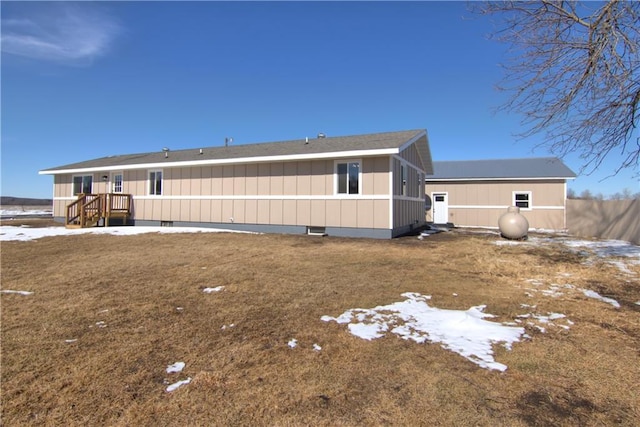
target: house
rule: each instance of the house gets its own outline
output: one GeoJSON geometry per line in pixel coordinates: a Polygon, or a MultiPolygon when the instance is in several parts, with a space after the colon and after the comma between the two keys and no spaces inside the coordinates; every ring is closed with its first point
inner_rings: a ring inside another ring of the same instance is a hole
{"type": "Polygon", "coordinates": [[[426,178],[426,190],[431,202],[431,208],[427,213],[427,220],[436,223],[452,223],[457,226],[497,228],[499,216],[510,206],[518,206],[521,213],[527,218],[531,228],[555,230],[566,230],[566,181],[577,176],[560,159],[553,157],[539,158],[460,161],[434,161],[434,174],[426,178]]]}
{"type": "Polygon", "coordinates": [[[426,129],[329,138],[319,133],[318,138],[243,145],[234,145],[173,151],[167,148],[150,153],[110,156],[43,170],[39,174],[53,175],[54,219],[70,226],[89,226],[122,218],[135,225],[194,226],[263,232],[290,233],[318,233],[339,236],[352,236],[378,238],[393,238],[425,224],[424,189],[425,176],[434,172],[426,129]]]}

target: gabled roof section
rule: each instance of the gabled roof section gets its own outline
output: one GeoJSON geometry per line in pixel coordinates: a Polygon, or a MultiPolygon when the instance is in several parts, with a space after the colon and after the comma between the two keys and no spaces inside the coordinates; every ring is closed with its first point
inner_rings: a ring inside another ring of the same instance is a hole
{"type": "Polygon", "coordinates": [[[434,168],[434,175],[426,177],[428,181],[463,180],[494,180],[525,179],[574,179],[577,175],[558,158],[554,157],[544,157],[542,158],[530,158],[460,161],[439,161],[433,162],[434,168]]]}
{"type": "Polygon", "coordinates": [[[423,132],[418,134],[412,139],[408,141],[400,147],[399,151],[402,151],[414,144],[418,153],[421,163],[422,168],[428,176],[433,174],[433,164],[430,149],[428,137],[426,130],[423,132]]]}
{"type": "Polygon", "coordinates": [[[174,167],[187,166],[295,160],[308,160],[322,158],[340,158],[356,156],[369,156],[399,153],[401,147],[412,141],[418,143],[422,154],[427,152],[431,164],[428,142],[426,138],[422,142],[421,137],[427,135],[425,130],[402,131],[350,136],[305,139],[276,142],[189,149],[164,152],[160,150],[156,152],[105,157],[42,170],[39,174],[55,174],[127,169],[174,167]]]}

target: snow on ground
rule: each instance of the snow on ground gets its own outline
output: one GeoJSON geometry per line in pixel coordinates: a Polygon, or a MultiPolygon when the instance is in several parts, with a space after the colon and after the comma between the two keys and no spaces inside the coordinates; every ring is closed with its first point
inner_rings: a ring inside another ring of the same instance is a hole
{"type": "MultiPolygon", "coordinates": [[[[577,287],[569,283],[561,284],[553,283],[544,288],[544,281],[540,279],[527,279],[525,282],[530,285],[536,286],[534,288],[528,287],[525,288],[525,295],[532,297],[534,293],[540,293],[545,296],[556,298],[577,290],[583,293],[587,297],[599,300],[609,304],[616,308],[620,308],[620,304],[614,299],[602,296],[595,291],[577,287]]],[[[565,278],[570,277],[564,273],[560,275],[565,278]]],[[[526,304],[521,305],[526,307],[526,304]]]]}
{"type": "Polygon", "coordinates": [[[182,372],[182,371],[186,365],[184,362],[174,362],[176,363],[167,366],[166,371],[168,373],[177,373],[182,372]]]}
{"type": "Polygon", "coordinates": [[[14,206],[7,209],[0,209],[0,217],[8,217],[31,216],[48,216],[52,215],[52,208],[38,209],[24,209],[21,207],[14,206]]]}
{"type": "Polygon", "coordinates": [[[256,234],[251,232],[228,230],[212,228],[182,227],[125,226],[119,227],[96,227],[80,229],[67,229],[64,227],[33,228],[24,226],[19,227],[13,226],[0,226],[0,241],[28,241],[45,237],[89,234],[134,235],[149,233],[208,233],[227,232],[256,234]]]}
{"type": "MultiPolygon", "coordinates": [[[[566,315],[559,313],[555,313],[551,312],[544,315],[533,313],[528,313],[516,316],[515,324],[520,324],[524,321],[521,319],[527,319],[526,324],[534,328],[543,333],[547,332],[547,327],[556,326],[568,330],[574,323],[570,320],[566,318],[566,315]],[[562,319],[564,324],[557,323],[562,319]]],[[[504,324],[511,324],[510,322],[504,324]]],[[[522,305],[526,307],[526,304],[522,305]]]]}
{"type": "Polygon", "coordinates": [[[202,290],[205,293],[210,293],[219,292],[225,289],[225,286],[219,286],[215,287],[207,287],[202,290]]]}
{"type": "Polygon", "coordinates": [[[172,392],[183,385],[189,384],[191,381],[191,377],[187,378],[187,379],[175,382],[176,383],[171,384],[166,388],[166,392],[172,392]]]}
{"type": "Polygon", "coordinates": [[[370,309],[349,309],[337,317],[321,316],[324,322],[334,321],[340,324],[348,324],[349,332],[358,337],[368,340],[382,337],[388,333],[393,333],[406,340],[412,340],[418,343],[430,342],[440,343],[442,347],[459,354],[481,367],[502,371],[506,370],[507,366],[494,360],[492,345],[500,342],[507,350],[525,334],[524,328],[511,326],[485,320],[484,318],[495,316],[483,312],[485,305],[473,307],[465,311],[440,309],[428,306],[427,301],[432,297],[410,292],[401,294],[406,300],[370,309]]]}
{"type": "MultiPolygon", "coordinates": [[[[608,263],[615,266],[624,273],[632,275],[635,274],[629,267],[631,265],[640,265],[640,246],[634,245],[628,242],[619,240],[585,240],[562,236],[558,237],[530,237],[527,240],[521,241],[501,239],[495,241],[495,245],[518,245],[541,246],[552,244],[562,244],[571,250],[588,256],[592,255],[598,258],[603,259],[608,263]]],[[[592,262],[592,260],[587,260],[586,264],[592,262]]]]}
{"type": "Polygon", "coordinates": [[[30,295],[31,295],[35,292],[28,291],[10,290],[0,290],[0,293],[7,293],[23,295],[27,296],[30,295]]]}
{"type": "MultiPolygon", "coordinates": [[[[513,322],[500,323],[484,320],[495,316],[483,312],[486,306],[480,305],[464,310],[453,310],[439,309],[428,305],[429,296],[409,292],[401,294],[406,300],[370,309],[349,309],[337,317],[322,316],[321,320],[346,324],[350,333],[365,340],[371,340],[393,333],[406,340],[412,340],[418,343],[433,342],[460,355],[481,367],[501,371],[507,370],[507,366],[494,360],[492,345],[501,344],[507,349],[523,338],[530,338],[521,325],[525,324],[543,333],[551,326],[569,329],[573,322],[560,313],[534,313],[535,306],[522,303],[521,307],[532,311],[516,316],[513,322]]],[[[624,272],[633,273],[626,265],[640,264],[640,247],[625,242],[612,240],[594,241],[573,239],[566,237],[533,237],[525,241],[496,240],[496,245],[540,245],[560,243],[572,249],[595,255],[617,265],[624,272]]],[[[205,228],[177,227],[106,227],[82,229],[67,229],[63,227],[35,228],[28,227],[0,226],[0,241],[27,241],[44,237],[86,234],[134,235],[148,233],[234,232],[228,230],[205,228]]],[[[545,289],[543,279],[527,279],[526,295],[531,296],[533,291],[552,297],[562,296],[565,292],[580,291],[587,297],[594,298],[619,308],[618,302],[587,289],[577,289],[574,285],[552,283],[545,289]]],[[[185,362],[177,362],[166,367],[167,373],[181,372],[185,362]]],[[[169,385],[165,391],[171,392],[191,381],[191,377],[169,385]]],[[[30,291],[2,290],[0,292],[24,295],[33,295],[30,291]]],[[[223,291],[223,286],[202,289],[206,293],[223,291]]],[[[291,348],[297,348],[298,342],[293,338],[286,344],[291,348]]],[[[93,325],[102,328],[107,326],[103,320],[93,325]]],[[[322,347],[313,343],[313,350],[320,351],[322,347]]],[[[231,324],[222,326],[222,330],[236,326],[231,324]]],[[[175,309],[181,312],[182,306],[175,309]]],[[[64,340],[69,343],[77,340],[64,340]]],[[[559,274],[564,278],[571,276],[559,274]]]]}
{"type": "Polygon", "coordinates": [[[594,291],[590,290],[582,289],[583,292],[585,296],[599,300],[610,304],[614,307],[616,308],[620,308],[620,304],[615,300],[611,298],[601,296],[601,295],[594,291]]]}
{"type": "MultiPolygon", "coordinates": [[[[167,366],[166,369],[166,373],[168,374],[181,373],[185,366],[186,366],[185,362],[179,361],[167,366]]],[[[166,392],[172,392],[178,388],[191,382],[191,377],[188,377],[187,379],[175,382],[171,384],[166,387],[166,392]]],[[[165,378],[165,384],[168,384],[168,382],[165,378]]]]}

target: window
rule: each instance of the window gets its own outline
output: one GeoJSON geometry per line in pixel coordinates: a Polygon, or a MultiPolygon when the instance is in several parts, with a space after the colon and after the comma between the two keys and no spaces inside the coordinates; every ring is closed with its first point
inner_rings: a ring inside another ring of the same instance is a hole
{"type": "Polygon", "coordinates": [[[527,210],[531,209],[532,201],[532,196],[530,191],[521,191],[517,192],[513,192],[513,196],[512,205],[523,209],[527,210]]]}
{"type": "Polygon", "coordinates": [[[407,194],[407,168],[403,163],[401,166],[400,172],[401,171],[400,175],[401,179],[401,195],[406,196],[407,194]]]}
{"type": "Polygon", "coordinates": [[[422,198],[422,174],[419,172],[417,172],[417,196],[418,198],[422,198]]]}
{"type": "Polygon", "coordinates": [[[92,193],[92,185],[93,175],[84,175],[82,176],[73,176],[73,195],[75,196],[79,194],[88,194],[92,193]]]}
{"type": "Polygon", "coordinates": [[[120,173],[112,175],[112,189],[113,193],[122,193],[123,191],[123,175],[120,173]]]}
{"type": "Polygon", "coordinates": [[[360,161],[354,161],[352,162],[336,163],[337,187],[337,194],[359,194],[360,168],[360,161]]]}
{"type": "Polygon", "coordinates": [[[162,171],[149,171],[149,195],[162,195],[162,171]]]}

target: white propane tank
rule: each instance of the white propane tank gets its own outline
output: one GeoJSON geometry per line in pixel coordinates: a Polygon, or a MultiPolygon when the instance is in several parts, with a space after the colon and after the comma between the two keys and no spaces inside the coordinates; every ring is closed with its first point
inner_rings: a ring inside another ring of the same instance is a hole
{"type": "Polygon", "coordinates": [[[528,221],[520,212],[520,208],[516,206],[509,206],[507,212],[501,215],[498,221],[499,229],[503,237],[510,239],[521,239],[527,236],[529,225],[528,221]]]}

